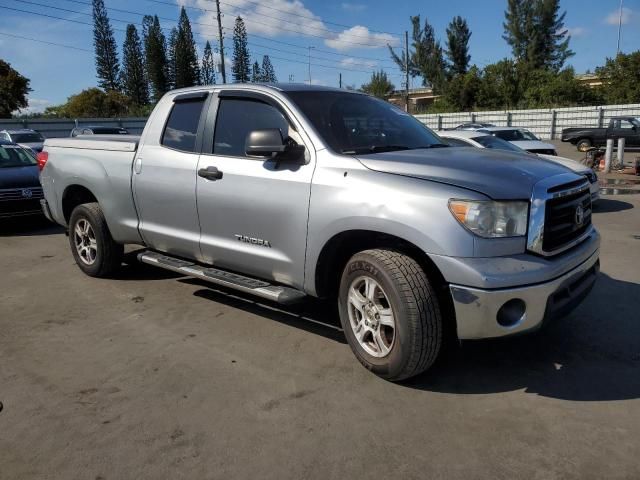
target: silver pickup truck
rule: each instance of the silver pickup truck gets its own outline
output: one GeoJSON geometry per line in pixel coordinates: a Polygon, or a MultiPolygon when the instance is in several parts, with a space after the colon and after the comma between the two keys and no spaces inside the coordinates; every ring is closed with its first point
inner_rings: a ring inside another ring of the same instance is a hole
{"type": "Polygon", "coordinates": [[[360,362],[380,377],[396,381],[416,375],[433,365],[446,338],[471,339],[497,337],[535,330],[548,320],[566,314],[588,294],[599,270],[599,236],[592,224],[589,180],[553,162],[509,152],[451,147],[417,120],[388,103],[362,94],[333,89],[289,84],[271,86],[238,84],[200,87],[170,92],[156,106],[141,137],[80,137],[73,139],[47,139],[39,160],[45,199],[42,203],[46,216],[68,229],[71,251],[80,269],[90,276],[110,276],[121,264],[124,244],[144,245],[139,261],[285,304],[309,296],[335,298],[346,339],[360,362]]]}

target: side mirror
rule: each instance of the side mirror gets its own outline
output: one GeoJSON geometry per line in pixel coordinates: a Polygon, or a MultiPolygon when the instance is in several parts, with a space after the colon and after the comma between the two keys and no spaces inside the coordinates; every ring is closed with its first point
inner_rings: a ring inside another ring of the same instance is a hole
{"type": "Polygon", "coordinates": [[[269,129],[260,129],[251,131],[247,136],[245,144],[245,152],[247,156],[257,158],[263,158],[290,161],[297,161],[304,155],[304,146],[300,145],[286,145],[279,129],[275,128],[269,129]]]}

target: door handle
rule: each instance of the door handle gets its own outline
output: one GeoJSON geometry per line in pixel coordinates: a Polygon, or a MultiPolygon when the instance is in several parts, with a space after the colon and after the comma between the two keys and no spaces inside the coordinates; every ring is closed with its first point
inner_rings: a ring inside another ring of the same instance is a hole
{"type": "Polygon", "coordinates": [[[214,166],[210,166],[206,168],[202,168],[198,170],[198,176],[213,181],[218,180],[223,178],[223,172],[219,170],[214,166]]]}

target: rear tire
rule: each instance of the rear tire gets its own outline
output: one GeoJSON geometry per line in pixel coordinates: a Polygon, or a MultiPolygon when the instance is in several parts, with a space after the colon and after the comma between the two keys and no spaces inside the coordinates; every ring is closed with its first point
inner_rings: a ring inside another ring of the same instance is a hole
{"type": "Polygon", "coordinates": [[[124,247],[113,240],[102,211],[98,203],[88,203],[77,206],[72,212],[69,223],[69,240],[72,253],[77,264],[84,273],[93,277],[108,277],[119,269],[123,260],[124,247]]]}
{"type": "Polygon", "coordinates": [[[576,144],[577,149],[581,152],[586,152],[592,145],[592,143],[590,139],[580,139],[576,144]]]}
{"type": "Polygon", "coordinates": [[[400,381],[424,372],[436,361],[442,345],[443,323],[436,295],[420,265],[412,258],[393,250],[374,249],[358,253],[349,260],[342,275],[339,293],[339,309],[341,324],[348,342],[358,360],[368,369],[380,377],[392,381],[400,381]]]}

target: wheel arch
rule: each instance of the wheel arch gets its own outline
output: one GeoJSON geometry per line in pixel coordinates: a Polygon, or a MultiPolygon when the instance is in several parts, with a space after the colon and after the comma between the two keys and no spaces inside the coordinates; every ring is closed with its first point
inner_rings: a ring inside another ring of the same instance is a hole
{"type": "Polygon", "coordinates": [[[62,211],[66,224],[68,225],[72,211],[79,205],[87,203],[98,202],[97,198],[91,190],[85,186],[78,184],[71,184],[66,187],[62,195],[62,211]]]}

